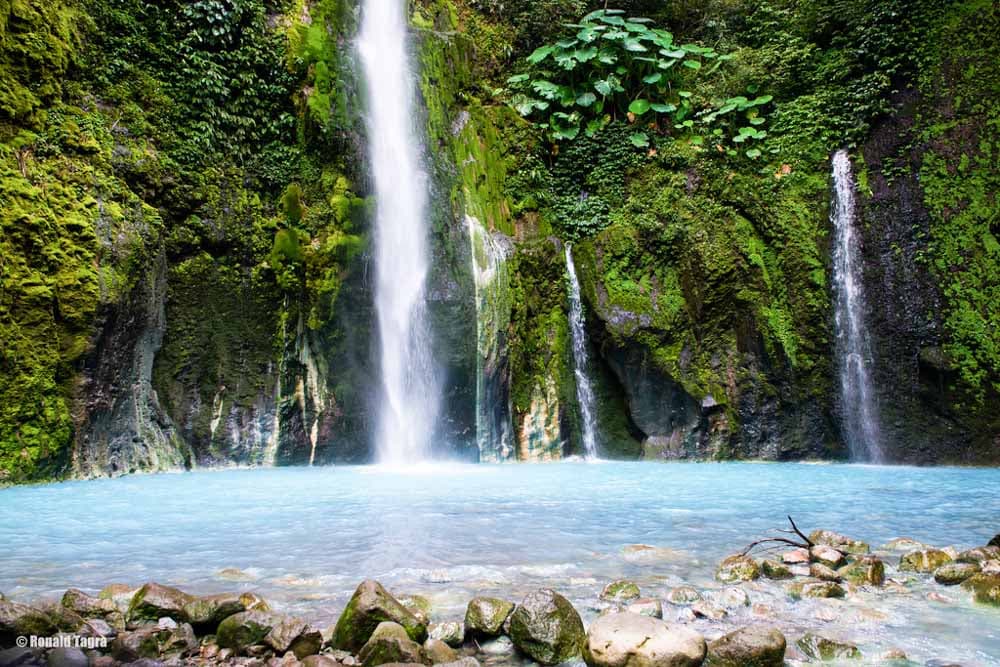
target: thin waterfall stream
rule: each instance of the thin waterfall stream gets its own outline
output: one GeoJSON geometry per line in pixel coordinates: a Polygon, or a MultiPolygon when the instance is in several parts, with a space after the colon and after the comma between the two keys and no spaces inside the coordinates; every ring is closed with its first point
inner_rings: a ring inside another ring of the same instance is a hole
{"type": "Polygon", "coordinates": [[[835,233],[833,252],[833,273],[836,345],[836,354],[839,367],[839,389],[843,419],[842,428],[852,459],[877,463],[883,460],[875,397],[869,370],[872,356],[868,332],[864,322],[865,300],[859,240],[855,231],[855,187],[849,154],[844,149],[836,151],[832,159],[833,196],[831,218],[835,233]]]}
{"type": "Polygon", "coordinates": [[[414,122],[414,77],[409,63],[407,25],[404,0],[364,0],[362,23],[358,42],[367,93],[367,114],[368,148],[376,199],[376,215],[374,236],[375,294],[380,351],[381,397],[376,434],[376,457],[379,462],[393,464],[408,463],[428,458],[439,405],[439,390],[426,311],[426,283],[429,266],[427,220],[428,178],[421,162],[421,134],[414,122]]]}
{"type": "Polygon", "coordinates": [[[567,243],[565,249],[567,272],[569,283],[570,323],[577,399],[581,416],[581,426],[585,457],[589,459],[596,459],[598,455],[596,437],[596,416],[594,392],[588,376],[588,357],[585,324],[579,284],[573,259],[571,245],[567,243]]]}

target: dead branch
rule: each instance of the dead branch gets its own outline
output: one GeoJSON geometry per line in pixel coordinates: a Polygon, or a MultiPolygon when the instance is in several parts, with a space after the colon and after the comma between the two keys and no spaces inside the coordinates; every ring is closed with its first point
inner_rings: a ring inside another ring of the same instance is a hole
{"type": "Polygon", "coordinates": [[[747,555],[755,548],[762,545],[771,545],[763,550],[770,551],[775,549],[782,545],[786,545],[796,548],[810,549],[814,544],[807,536],[800,531],[791,516],[787,516],[792,529],[774,529],[778,532],[798,536],[801,541],[785,537],[773,536],[769,536],[750,543],[743,551],[741,555],[747,555]]]}

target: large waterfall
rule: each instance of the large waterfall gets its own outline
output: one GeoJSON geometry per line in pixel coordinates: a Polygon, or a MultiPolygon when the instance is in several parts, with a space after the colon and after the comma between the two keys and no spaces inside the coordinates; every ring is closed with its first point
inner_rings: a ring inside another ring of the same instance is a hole
{"type": "Polygon", "coordinates": [[[409,63],[405,0],[365,0],[358,46],[364,68],[367,97],[368,148],[376,195],[375,250],[375,294],[380,348],[381,396],[376,437],[377,460],[384,463],[404,463],[425,459],[430,453],[431,439],[438,412],[439,391],[433,359],[426,309],[426,282],[429,264],[426,219],[428,179],[421,163],[420,133],[415,124],[414,80],[409,63]]]}
{"type": "Polygon", "coordinates": [[[835,233],[833,252],[833,276],[835,299],[835,324],[837,360],[839,369],[841,412],[843,417],[842,429],[853,460],[881,462],[882,455],[875,397],[869,372],[871,349],[864,321],[865,304],[859,243],[854,227],[855,189],[849,154],[844,150],[838,150],[832,158],[833,194],[831,218],[835,233]]]}
{"type": "Polygon", "coordinates": [[[581,416],[582,437],[586,459],[597,459],[595,400],[592,387],[587,373],[588,367],[588,358],[585,325],[579,285],[570,244],[566,244],[565,251],[567,270],[569,280],[570,322],[577,398],[581,416]]]}

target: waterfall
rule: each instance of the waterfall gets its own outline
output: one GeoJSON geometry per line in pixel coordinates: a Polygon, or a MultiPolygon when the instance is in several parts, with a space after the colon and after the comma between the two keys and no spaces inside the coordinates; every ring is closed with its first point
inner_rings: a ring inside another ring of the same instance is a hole
{"type": "Polygon", "coordinates": [[[586,459],[597,459],[595,402],[593,390],[587,374],[588,360],[585,324],[580,293],[580,287],[573,260],[571,245],[567,243],[565,249],[567,272],[569,280],[570,320],[576,390],[577,398],[582,420],[582,435],[586,459]]]}
{"type": "Polygon", "coordinates": [[[374,236],[375,294],[380,350],[381,391],[376,436],[376,457],[379,462],[399,464],[421,460],[428,456],[438,411],[439,389],[432,354],[426,307],[426,282],[429,264],[426,219],[428,180],[421,163],[420,133],[415,125],[414,80],[409,63],[405,0],[364,0],[358,47],[363,65],[367,95],[368,155],[374,180],[376,215],[374,236]]]}
{"type": "Polygon", "coordinates": [[[840,397],[843,420],[842,429],[853,460],[881,462],[882,455],[874,392],[869,372],[871,350],[864,322],[865,306],[859,241],[854,229],[855,189],[849,156],[845,150],[839,150],[832,157],[832,172],[834,188],[831,215],[835,235],[833,251],[833,277],[835,301],[835,324],[837,361],[839,365],[840,397]]]}

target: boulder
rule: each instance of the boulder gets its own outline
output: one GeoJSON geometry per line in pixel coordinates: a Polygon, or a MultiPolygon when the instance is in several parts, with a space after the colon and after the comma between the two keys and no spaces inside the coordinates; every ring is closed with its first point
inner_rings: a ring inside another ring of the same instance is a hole
{"type": "Polygon", "coordinates": [[[866,554],[870,552],[870,545],[862,541],[854,539],[832,531],[824,530],[816,530],[809,534],[809,541],[817,545],[823,545],[832,547],[843,553],[861,555],[866,554]]]}
{"type": "Polygon", "coordinates": [[[191,626],[185,622],[174,626],[146,625],[132,631],[120,633],[111,644],[111,655],[117,660],[128,663],[143,659],[155,659],[166,658],[178,660],[183,656],[193,652],[197,649],[198,643],[191,626]]]}
{"type": "Polygon", "coordinates": [[[390,621],[383,621],[376,627],[357,655],[364,667],[373,667],[390,663],[426,663],[426,658],[420,645],[411,639],[406,629],[400,624],[390,621]]]}
{"type": "Polygon", "coordinates": [[[981,604],[985,604],[993,606],[1000,606],[1000,575],[989,575],[981,573],[969,578],[962,582],[961,586],[967,590],[972,591],[974,601],[981,604]]]}
{"type": "Polygon", "coordinates": [[[118,609],[112,600],[91,596],[77,589],[69,589],[64,594],[60,603],[63,607],[83,616],[104,618],[117,612],[118,609]]]}
{"type": "Polygon", "coordinates": [[[883,561],[873,556],[867,556],[849,563],[838,570],[837,574],[850,583],[857,585],[883,586],[885,581],[885,569],[883,561]]]}
{"type": "Polygon", "coordinates": [[[716,579],[725,583],[731,583],[741,581],[757,580],[760,576],[760,568],[756,562],[748,556],[738,554],[727,557],[719,564],[715,575],[716,579]]]}
{"type": "Polygon", "coordinates": [[[837,572],[822,563],[816,562],[809,565],[809,576],[824,581],[840,582],[842,578],[837,572]]]}
{"type": "Polygon", "coordinates": [[[761,571],[764,577],[773,580],[781,580],[790,579],[794,576],[790,569],[785,564],[775,561],[766,559],[761,562],[761,571]]]}
{"type": "Polygon", "coordinates": [[[846,592],[840,585],[834,582],[820,581],[804,581],[791,584],[787,589],[788,595],[794,599],[800,599],[805,597],[818,598],[841,598],[845,597],[846,592]]]}
{"type": "Polygon", "coordinates": [[[255,611],[245,611],[229,616],[219,624],[216,634],[216,641],[220,647],[231,649],[237,653],[244,653],[250,646],[262,644],[277,621],[276,617],[269,612],[255,611]]]}
{"type": "Polygon", "coordinates": [[[429,638],[440,640],[452,647],[457,647],[462,645],[465,633],[465,628],[463,622],[453,621],[447,622],[433,623],[428,626],[428,634],[429,638]]]}
{"type": "Polygon", "coordinates": [[[695,588],[688,586],[678,586],[669,591],[666,598],[668,602],[675,605],[684,606],[692,604],[702,599],[702,595],[695,588]]]}
{"type": "Polygon", "coordinates": [[[842,552],[832,547],[820,544],[810,548],[809,553],[811,562],[819,563],[833,569],[838,568],[846,564],[846,560],[842,552]]]}
{"type": "Polygon", "coordinates": [[[860,660],[862,656],[858,648],[854,645],[825,638],[809,633],[800,638],[796,643],[797,647],[808,657],[817,660],[860,660]]]}
{"type": "Polygon", "coordinates": [[[987,546],[993,546],[1000,547],[1000,534],[996,534],[988,543],[987,546]]]}
{"type": "Polygon", "coordinates": [[[0,650],[0,667],[18,667],[30,665],[36,665],[34,654],[31,649],[16,647],[0,650]]]}
{"type": "Polygon", "coordinates": [[[185,604],[182,610],[191,624],[199,631],[210,632],[216,628],[225,618],[247,610],[242,594],[234,593],[226,593],[195,598],[185,604]]]}
{"type": "Polygon", "coordinates": [[[429,621],[432,606],[430,601],[427,597],[420,595],[413,594],[404,596],[397,598],[399,602],[415,616],[415,617],[426,625],[429,621]]]}
{"type": "Polygon", "coordinates": [[[908,553],[908,552],[932,548],[928,545],[909,538],[903,537],[899,537],[891,540],[880,547],[880,551],[901,552],[908,553]]]}
{"type": "Polygon", "coordinates": [[[185,622],[189,619],[184,611],[184,606],[193,601],[194,597],[177,589],[155,583],[147,583],[136,592],[129,605],[127,615],[130,622],[143,621],[154,621],[167,616],[179,622],[185,622]]]}
{"type": "Polygon", "coordinates": [[[110,600],[122,614],[127,613],[130,604],[138,589],[137,587],[131,585],[120,583],[115,583],[105,586],[98,594],[98,598],[110,600]]]}
{"type": "Polygon", "coordinates": [[[988,560],[1000,559],[1000,547],[994,546],[986,546],[982,547],[978,547],[961,552],[955,557],[955,561],[965,563],[974,563],[978,564],[988,560]]]}
{"type": "Polygon", "coordinates": [[[743,607],[749,607],[751,603],[749,595],[742,588],[736,587],[728,587],[714,593],[712,597],[715,602],[724,609],[735,609],[743,607]]]}
{"type": "Polygon", "coordinates": [[[612,602],[627,602],[637,599],[641,596],[640,589],[634,582],[626,580],[619,580],[608,584],[602,591],[600,595],[601,600],[612,602]]]}
{"type": "Polygon", "coordinates": [[[299,659],[319,652],[323,642],[321,633],[302,620],[297,618],[273,614],[271,628],[264,639],[264,643],[272,648],[279,654],[292,653],[299,659]]]}
{"type": "Polygon", "coordinates": [[[332,641],[333,647],[354,652],[362,648],[380,623],[390,621],[401,625],[414,642],[423,642],[426,638],[426,625],[418,619],[376,581],[366,580],[359,585],[337,623],[332,641]]]}
{"type": "Polygon", "coordinates": [[[696,632],[682,626],[667,624],[660,620],[627,612],[603,616],[594,621],[588,632],[583,650],[583,658],[590,667],[696,667],[702,664],[706,653],[706,644],[704,638],[696,632]]]}
{"type": "Polygon", "coordinates": [[[460,658],[455,650],[442,641],[430,637],[423,643],[423,651],[428,661],[432,664],[451,663],[456,661],[460,658]]]}
{"type": "Polygon", "coordinates": [[[663,618],[662,604],[660,600],[655,598],[640,598],[630,603],[626,607],[627,612],[655,618],[663,618]]]}
{"type": "Polygon", "coordinates": [[[689,610],[694,617],[716,621],[721,620],[728,615],[727,611],[710,603],[706,600],[699,600],[691,605],[689,610]]]}
{"type": "Polygon", "coordinates": [[[310,655],[301,660],[301,667],[342,667],[341,663],[329,656],[325,655],[310,655]]]}
{"type": "Polygon", "coordinates": [[[921,573],[930,573],[946,563],[953,560],[946,552],[936,549],[923,549],[909,552],[901,557],[899,567],[899,571],[909,571],[921,573]]]}
{"type": "Polygon", "coordinates": [[[551,589],[541,589],[526,596],[522,603],[516,607],[511,616],[510,635],[516,647],[523,653],[542,664],[557,664],[579,655],[585,639],[585,633],[581,618],[568,600],[551,589]]]}
{"type": "Polygon", "coordinates": [[[957,585],[979,573],[981,568],[978,563],[972,562],[953,562],[942,565],[934,571],[934,578],[937,583],[948,586],[957,585]]]}
{"type": "Polygon", "coordinates": [[[798,548],[783,553],[781,557],[783,563],[790,565],[808,564],[810,561],[810,555],[808,550],[804,548],[798,548]]]}
{"type": "Polygon", "coordinates": [[[49,652],[47,658],[47,667],[89,667],[89,660],[86,654],[80,648],[74,647],[60,647],[49,652]]]}
{"type": "Polygon", "coordinates": [[[464,622],[466,634],[471,638],[495,637],[503,633],[504,624],[515,608],[513,603],[503,599],[487,597],[475,597],[468,603],[464,622]]]}
{"type": "Polygon", "coordinates": [[[706,665],[713,667],[781,667],[784,663],[784,657],[787,644],[784,636],[778,629],[760,626],[743,627],[708,643],[706,665]]]}

